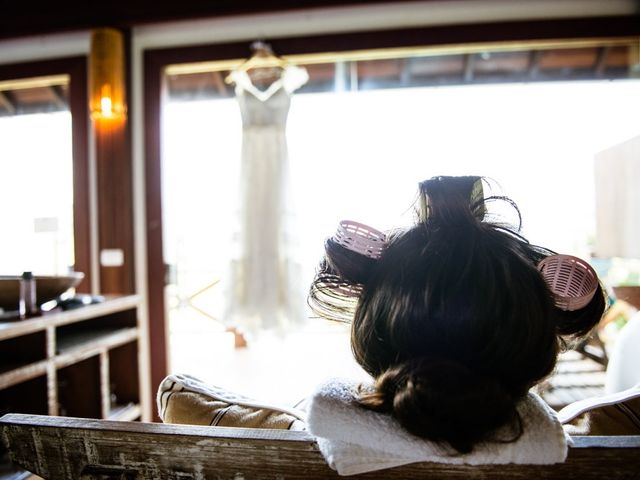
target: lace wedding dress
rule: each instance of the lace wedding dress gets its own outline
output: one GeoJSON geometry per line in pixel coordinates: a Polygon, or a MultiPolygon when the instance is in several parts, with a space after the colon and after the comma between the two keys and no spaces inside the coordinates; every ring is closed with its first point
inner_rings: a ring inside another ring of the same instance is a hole
{"type": "Polygon", "coordinates": [[[295,254],[296,240],[294,218],[289,195],[289,175],[286,136],[286,122],[293,92],[308,80],[307,71],[299,67],[291,66],[284,69],[281,76],[265,90],[258,90],[245,70],[231,73],[243,123],[242,154],[240,173],[238,222],[234,234],[234,249],[226,294],[227,306],[225,314],[227,323],[254,332],[263,328],[281,328],[303,320],[305,293],[300,284],[299,267],[295,254]]]}

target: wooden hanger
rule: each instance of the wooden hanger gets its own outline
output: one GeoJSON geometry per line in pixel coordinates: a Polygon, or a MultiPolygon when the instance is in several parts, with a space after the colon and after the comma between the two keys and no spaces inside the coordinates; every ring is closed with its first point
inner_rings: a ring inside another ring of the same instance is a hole
{"type": "MultiPolygon", "coordinates": [[[[252,56],[240,65],[234,69],[234,72],[246,72],[251,69],[268,68],[279,68],[283,69],[291,65],[288,61],[274,54],[270,45],[261,41],[256,41],[251,44],[252,56]]],[[[229,75],[224,79],[228,83],[233,83],[233,75],[229,75]]]]}

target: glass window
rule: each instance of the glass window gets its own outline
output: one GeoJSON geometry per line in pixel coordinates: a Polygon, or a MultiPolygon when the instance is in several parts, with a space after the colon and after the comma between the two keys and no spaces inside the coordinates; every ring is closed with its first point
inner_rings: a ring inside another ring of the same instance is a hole
{"type": "MultiPolygon", "coordinates": [[[[290,59],[306,67],[311,79],[293,95],[287,126],[288,153],[299,244],[298,254],[306,289],[322,252],[324,239],[333,233],[340,219],[353,219],[384,230],[411,223],[418,182],[435,175],[483,175],[495,180],[496,191],[514,199],[523,215],[523,233],[531,242],[588,259],[593,252],[596,232],[595,175],[594,160],[597,153],[640,134],[636,118],[640,105],[640,81],[632,78],[635,66],[629,63],[631,45],[615,44],[533,48],[490,48],[469,52],[395,52],[354,54],[332,59],[324,57],[290,59]]],[[[224,82],[229,69],[205,64],[167,68],[168,101],[163,105],[163,200],[165,261],[173,266],[173,277],[167,290],[170,313],[172,368],[188,372],[255,396],[280,395],[272,400],[291,401],[313,388],[314,382],[327,375],[350,376],[355,370],[349,351],[347,330],[315,320],[280,342],[258,342],[250,352],[233,354],[228,344],[208,348],[225,325],[220,283],[227,271],[237,210],[238,173],[241,157],[242,121],[233,88],[224,82]],[[276,368],[297,382],[276,391],[255,383],[258,370],[269,380],[276,368]]],[[[513,212],[505,211],[508,220],[514,220],[513,212]]]]}
{"type": "Polygon", "coordinates": [[[0,206],[0,222],[3,226],[3,234],[0,240],[0,274],[16,275],[29,270],[39,275],[65,274],[74,263],[73,208],[73,180],[71,115],[68,108],[68,77],[58,77],[34,79],[17,82],[0,82],[0,206]]]}

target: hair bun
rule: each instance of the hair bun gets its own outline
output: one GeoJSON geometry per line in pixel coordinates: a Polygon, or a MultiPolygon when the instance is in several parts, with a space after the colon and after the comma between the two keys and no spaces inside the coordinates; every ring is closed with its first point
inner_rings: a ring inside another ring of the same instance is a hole
{"type": "Polygon", "coordinates": [[[452,361],[415,361],[401,364],[386,371],[378,380],[377,391],[382,401],[379,409],[391,412],[404,428],[415,435],[437,441],[445,441],[461,453],[469,453],[475,443],[483,439],[486,434],[505,424],[518,418],[515,408],[516,399],[495,379],[480,376],[463,365],[452,361]]]}
{"type": "Polygon", "coordinates": [[[446,176],[438,176],[419,183],[420,199],[420,208],[418,215],[420,222],[424,223],[428,220],[442,222],[455,221],[461,218],[469,218],[474,217],[479,220],[483,219],[486,212],[484,204],[484,195],[481,177],[473,176],[450,177],[446,176]]]}

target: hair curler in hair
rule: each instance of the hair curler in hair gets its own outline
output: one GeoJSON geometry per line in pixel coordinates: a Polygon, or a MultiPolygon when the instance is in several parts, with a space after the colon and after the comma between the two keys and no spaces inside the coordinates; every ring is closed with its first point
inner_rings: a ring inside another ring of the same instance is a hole
{"type": "Polygon", "coordinates": [[[380,258],[387,245],[386,236],[384,233],[363,224],[357,222],[346,220],[341,221],[335,235],[331,238],[334,242],[353,252],[357,253],[376,260],[380,258]]]}
{"type": "Polygon", "coordinates": [[[581,309],[588,305],[593,298],[598,288],[598,278],[596,273],[588,263],[579,258],[573,256],[560,254],[548,256],[540,262],[537,267],[554,296],[555,305],[563,311],[573,311],[581,309]]]}
{"type": "Polygon", "coordinates": [[[325,244],[325,256],[319,267],[309,292],[308,303],[312,310],[320,316],[327,319],[343,322],[351,322],[364,285],[368,282],[372,270],[387,247],[387,239],[384,233],[358,222],[342,220],[335,235],[327,240],[325,244]]]}

